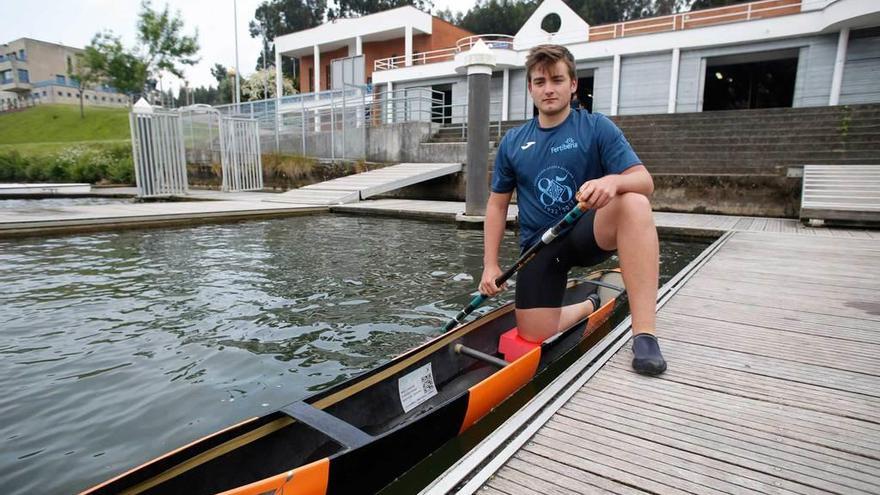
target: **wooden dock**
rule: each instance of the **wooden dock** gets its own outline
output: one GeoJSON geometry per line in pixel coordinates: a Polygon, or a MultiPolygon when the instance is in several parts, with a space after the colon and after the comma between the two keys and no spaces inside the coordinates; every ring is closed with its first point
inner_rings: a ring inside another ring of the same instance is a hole
{"type": "Polygon", "coordinates": [[[612,346],[552,400],[537,404],[544,391],[523,409],[529,414],[512,418],[423,492],[495,495],[601,493],[631,494],[786,493],[880,493],[880,244],[876,239],[741,231],[726,235],[677,287],[662,298],[658,312],[658,333],[670,369],[658,379],[635,374],[630,367],[631,355],[628,328],[612,346]]]}

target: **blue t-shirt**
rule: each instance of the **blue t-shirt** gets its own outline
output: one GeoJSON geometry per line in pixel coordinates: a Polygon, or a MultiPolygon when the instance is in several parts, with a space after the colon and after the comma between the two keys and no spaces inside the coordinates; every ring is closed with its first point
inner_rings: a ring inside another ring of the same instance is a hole
{"type": "Polygon", "coordinates": [[[520,127],[510,130],[502,139],[496,158],[491,190],[497,193],[508,193],[516,189],[521,230],[520,245],[523,250],[530,247],[546,229],[552,226],[576,205],[575,194],[584,182],[611,174],[619,174],[641,162],[619,128],[604,115],[573,109],[564,122],[552,128],[539,128],[537,117],[520,127]]]}

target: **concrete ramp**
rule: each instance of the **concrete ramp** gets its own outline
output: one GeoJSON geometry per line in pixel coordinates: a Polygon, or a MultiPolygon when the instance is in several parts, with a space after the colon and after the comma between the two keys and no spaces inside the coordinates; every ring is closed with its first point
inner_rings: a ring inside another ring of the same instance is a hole
{"type": "Polygon", "coordinates": [[[274,202],[284,202],[327,205],[352,203],[397,189],[446,175],[462,171],[462,163],[403,163],[379,169],[314,184],[280,194],[270,200],[274,202]]]}
{"type": "Polygon", "coordinates": [[[805,165],[804,170],[802,198],[800,220],[814,223],[818,221],[841,222],[853,224],[875,224],[880,222],[880,165],[805,165]]]}

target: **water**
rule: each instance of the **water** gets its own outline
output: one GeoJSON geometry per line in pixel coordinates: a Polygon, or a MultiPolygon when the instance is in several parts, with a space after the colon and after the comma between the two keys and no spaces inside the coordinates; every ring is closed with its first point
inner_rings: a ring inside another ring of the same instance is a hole
{"type": "MultiPolygon", "coordinates": [[[[4,384],[0,401],[0,491],[7,493],[73,493],[230,424],[259,415],[359,374],[439,334],[439,328],[469,301],[481,274],[482,233],[427,222],[321,215],[259,222],[0,241],[0,383],[4,384]]],[[[664,241],[661,248],[661,270],[666,281],[706,246],[664,241]]],[[[507,235],[501,248],[507,264],[516,258],[516,237],[507,235]]],[[[484,311],[511,300],[513,290],[490,302],[484,311]]]]}

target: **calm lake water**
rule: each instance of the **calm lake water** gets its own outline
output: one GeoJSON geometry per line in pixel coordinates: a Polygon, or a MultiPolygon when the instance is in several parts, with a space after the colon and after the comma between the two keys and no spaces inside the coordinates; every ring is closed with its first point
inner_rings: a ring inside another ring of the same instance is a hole
{"type": "MultiPolygon", "coordinates": [[[[258,222],[0,241],[0,381],[3,385],[0,408],[0,493],[73,493],[230,424],[267,412],[359,374],[439,334],[440,327],[470,300],[482,270],[482,232],[460,231],[450,224],[334,215],[323,215],[258,222]]],[[[661,270],[664,282],[688,263],[706,245],[661,242],[661,270]]],[[[516,239],[512,233],[503,239],[505,265],[516,259],[516,239]]],[[[513,290],[486,305],[485,311],[512,299],[513,290]]]]}
{"type": "Polygon", "coordinates": [[[34,199],[0,199],[0,211],[7,209],[26,209],[30,210],[41,209],[48,209],[71,206],[81,206],[105,204],[118,204],[133,203],[137,200],[133,198],[115,197],[84,197],[80,198],[56,198],[34,199]]]}

